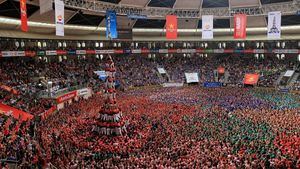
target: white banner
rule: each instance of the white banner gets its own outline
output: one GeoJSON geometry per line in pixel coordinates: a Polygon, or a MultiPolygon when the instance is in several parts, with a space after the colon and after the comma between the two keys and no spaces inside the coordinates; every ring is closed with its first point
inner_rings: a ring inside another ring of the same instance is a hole
{"type": "Polygon", "coordinates": [[[57,55],[57,51],[55,50],[49,50],[51,51],[46,51],[46,55],[51,56],[57,55]]]}
{"type": "Polygon", "coordinates": [[[40,10],[40,14],[42,14],[48,12],[52,10],[52,0],[39,0],[40,10]]]}
{"type": "Polygon", "coordinates": [[[64,36],[64,2],[61,0],[55,0],[55,14],[56,30],[56,35],[59,36],[64,36]]]}
{"type": "Polygon", "coordinates": [[[268,39],[279,39],[281,36],[281,12],[279,11],[275,11],[277,12],[269,12],[268,15],[268,39]]]}
{"type": "Polygon", "coordinates": [[[98,54],[113,54],[114,52],[114,50],[95,50],[95,53],[98,54]]]}
{"type": "Polygon", "coordinates": [[[186,81],[188,83],[198,83],[199,82],[199,78],[198,73],[185,73],[186,81]]]}
{"type": "Polygon", "coordinates": [[[2,57],[12,57],[21,56],[25,56],[25,51],[2,51],[2,57]]]}
{"type": "Polygon", "coordinates": [[[158,72],[161,74],[166,74],[166,72],[164,68],[157,68],[158,72]]]}
{"type": "Polygon", "coordinates": [[[82,55],[86,54],[86,50],[76,50],[76,54],[78,55],[82,55]]]}
{"type": "Polygon", "coordinates": [[[293,76],[293,75],[295,71],[293,70],[287,70],[285,74],[284,73],[284,77],[289,77],[293,76]]]}
{"type": "Polygon", "coordinates": [[[203,15],[202,18],[202,39],[213,39],[213,15],[203,15]]]}

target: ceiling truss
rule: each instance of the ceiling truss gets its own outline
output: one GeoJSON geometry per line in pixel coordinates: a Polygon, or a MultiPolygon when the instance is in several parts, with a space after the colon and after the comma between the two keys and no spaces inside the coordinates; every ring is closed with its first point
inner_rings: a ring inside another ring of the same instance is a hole
{"type": "Polygon", "coordinates": [[[157,18],[155,19],[163,18],[167,15],[174,14],[181,18],[201,18],[202,15],[213,15],[220,18],[225,17],[230,17],[236,14],[241,13],[246,14],[250,16],[263,16],[268,15],[268,12],[275,11],[281,11],[283,15],[287,15],[294,14],[300,9],[300,0],[296,0],[289,2],[264,5],[256,7],[230,8],[211,8],[191,9],[180,9],[168,8],[146,7],[140,7],[121,4],[115,4],[109,3],[93,0],[63,0],[66,6],[72,8],[102,13],[105,13],[107,9],[112,9],[116,11],[120,15],[136,14],[137,15],[145,15],[149,18],[157,18]]]}

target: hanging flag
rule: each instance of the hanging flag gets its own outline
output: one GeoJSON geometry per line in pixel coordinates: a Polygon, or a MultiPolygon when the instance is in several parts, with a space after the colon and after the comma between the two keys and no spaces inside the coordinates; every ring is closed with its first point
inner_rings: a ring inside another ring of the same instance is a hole
{"type": "Polygon", "coordinates": [[[56,36],[64,36],[64,2],[61,0],[55,0],[55,14],[56,30],[56,36]]]}
{"type": "Polygon", "coordinates": [[[246,32],[247,22],[247,18],[246,14],[235,14],[234,17],[234,39],[245,39],[246,37],[246,32]]]}
{"type": "Polygon", "coordinates": [[[42,14],[48,12],[52,10],[52,2],[54,1],[50,0],[39,0],[40,10],[40,14],[42,14]]]}
{"type": "Polygon", "coordinates": [[[202,39],[213,39],[213,15],[203,15],[202,18],[202,39]]]}
{"type": "Polygon", "coordinates": [[[27,15],[26,3],[26,0],[20,0],[20,4],[21,20],[21,30],[25,32],[29,31],[28,30],[27,15]]]}
{"type": "Polygon", "coordinates": [[[106,15],[106,37],[110,39],[113,39],[118,38],[117,25],[117,19],[116,12],[112,10],[107,10],[106,15]]]}
{"type": "Polygon", "coordinates": [[[173,15],[167,15],[166,18],[166,38],[169,39],[177,39],[177,16],[173,15]]]}
{"type": "Polygon", "coordinates": [[[269,12],[268,15],[268,38],[271,39],[279,39],[281,36],[281,12],[279,11],[275,11],[277,12],[269,12]]]}

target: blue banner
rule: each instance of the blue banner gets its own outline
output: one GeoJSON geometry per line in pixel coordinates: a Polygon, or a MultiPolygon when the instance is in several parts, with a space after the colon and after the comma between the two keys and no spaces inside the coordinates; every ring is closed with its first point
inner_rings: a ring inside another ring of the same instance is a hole
{"type": "Polygon", "coordinates": [[[107,10],[106,15],[106,37],[110,39],[113,39],[118,38],[117,27],[117,16],[115,11],[111,10],[107,10]]]}
{"type": "Polygon", "coordinates": [[[221,87],[222,85],[222,83],[218,82],[205,82],[204,85],[204,87],[211,88],[221,87]]]}

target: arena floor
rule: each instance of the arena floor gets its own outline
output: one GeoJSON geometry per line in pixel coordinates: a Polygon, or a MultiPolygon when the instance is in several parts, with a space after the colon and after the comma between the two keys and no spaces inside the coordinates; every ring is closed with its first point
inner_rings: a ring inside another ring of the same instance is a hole
{"type": "Polygon", "coordinates": [[[255,168],[289,166],[293,168],[300,167],[299,155],[300,129],[300,95],[286,94],[267,89],[220,88],[214,89],[206,89],[194,86],[181,88],[157,88],[132,90],[119,94],[118,101],[124,116],[129,123],[127,127],[127,137],[99,137],[91,131],[102,102],[102,95],[97,95],[90,99],[63,110],[49,119],[41,129],[41,138],[45,144],[44,145],[50,152],[59,143],[64,151],[53,163],[58,166],[94,166],[106,168],[125,168],[130,167],[145,168],[166,167],[185,168],[231,168],[249,168],[254,166],[255,168]],[[85,164],[76,164],[76,160],[86,158],[85,164]]]}

